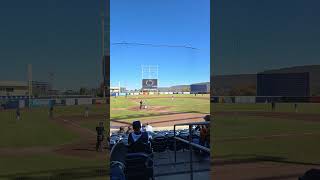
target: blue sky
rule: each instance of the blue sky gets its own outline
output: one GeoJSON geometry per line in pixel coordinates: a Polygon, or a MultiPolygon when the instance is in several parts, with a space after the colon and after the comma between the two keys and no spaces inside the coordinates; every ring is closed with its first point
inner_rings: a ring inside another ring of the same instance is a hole
{"type": "Polygon", "coordinates": [[[60,89],[79,89],[81,86],[86,87],[97,87],[102,78],[101,69],[101,51],[100,10],[100,1],[78,0],[2,0],[0,7],[0,20],[1,24],[0,33],[0,47],[1,51],[0,56],[0,80],[11,80],[26,81],[27,65],[30,62],[33,66],[33,80],[49,81],[49,72],[54,72],[54,87],[60,89]]]}
{"type": "MultiPolygon", "coordinates": [[[[33,63],[34,80],[49,81],[49,72],[55,72],[54,87],[61,89],[77,89],[82,86],[89,87],[97,87],[101,81],[101,33],[100,18],[101,2],[86,0],[2,0],[0,7],[0,20],[1,24],[0,33],[0,80],[26,80],[27,64],[33,63]]],[[[201,50],[196,51],[187,49],[171,48],[154,48],[142,46],[111,46],[111,83],[116,86],[119,81],[130,88],[141,87],[140,64],[159,64],[160,87],[178,84],[187,84],[209,80],[209,51],[210,45],[209,18],[209,0],[111,0],[111,42],[132,42],[177,45],[191,45],[201,50]]],[[[270,0],[266,1],[248,0],[215,0],[213,6],[214,25],[212,31],[214,50],[213,54],[214,64],[212,70],[216,74],[254,73],[268,69],[310,64],[319,64],[320,20],[319,0],[270,0]]]]}
{"type": "Polygon", "coordinates": [[[211,70],[216,74],[227,74],[254,73],[269,69],[294,66],[320,64],[320,48],[319,44],[320,40],[320,13],[319,9],[320,5],[320,1],[316,0],[309,0],[305,1],[301,0],[214,0],[212,5],[214,26],[213,25],[214,52],[212,53],[214,66],[211,70]]]}
{"type": "Polygon", "coordinates": [[[210,71],[210,4],[209,0],[193,1],[195,0],[163,0],[159,1],[141,0],[137,1],[127,0],[111,0],[111,12],[110,33],[111,43],[124,42],[177,45],[187,45],[200,49],[194,50],[183,48],[150,47],[146,46],[111,45],[111,85],[117,86],[119,81],[121,86],[125,86],[130,89],[141,88],[141,65],[159,65],[159,86],[163,87],[209,81],[210,71]]]}

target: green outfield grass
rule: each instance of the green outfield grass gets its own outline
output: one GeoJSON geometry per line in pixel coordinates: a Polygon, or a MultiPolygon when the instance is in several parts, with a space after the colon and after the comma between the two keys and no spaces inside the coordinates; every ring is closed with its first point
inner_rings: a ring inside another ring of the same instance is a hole
{"type": "MultiPolygon", "coordinates": [[[[270,112],[271,110],[271,105],[270,103],[266,104],[265,103],[251,104],[232,104],[224,103],[226,104],[218,103],[213,103],[212,108],[213,106],[212,110],[213,112],[224,111],[257,111],[270,112]]],[[[320,114],[320,103],[297,103],[298,107],[298,113],[313,113],[320,114]]],[[[276,112],[295,112],[294,105],[293,103],[277,103],[276,106],[276,112]]]]}
{"type": "Polygon", "coordinates": [[[148,106],[168,106],[168,110],[174,112],[188,113],[192,112],[197,113],[210,113],[210,104],[208,95],[200,96],[195,97],[194,95],[173,95],[175,99],[171,99],[172,95],[153,95],[149,96],[128,96],[128,98],[122,97],[116,97],[118,98],[112,97],[111,100],[111,119],[125,119],[130,120],[136,118],[144,119],[145,117],[156,116],[162,113],[149,112],[147,111],[128,110],[128,108],[139,107],[139,102],[141,99],[145,101],[148,106]],[[201,97],[203,98],[196,98],[201,97]]]}
{"type": "Polygon", "coordinates": [[[105,169],[104,174],[110,170],[107,167],[108,163],[107,159],[102,160],[92,159],[85,159],[70,157],[60,156],[53,154],[47,154],[45,155],[38,155],[22,157],[1,157],[0,168],[0,179],[13,179],[19,177],[50,179],[88,179],[99,180],[105,179],[107,175],[103,175],[102,172],[99,172],[99,169],[105,169]]]}
{"type": "Polygon", "coordinates": [[[18,122],[16,119],[14,110],[0,112],[0,130],[1,134],[0,139],[0,147],[22,147],[45,146],[54,146],[65,143],[71,142],[79,137],[75,133],[70,132],[52,121],[48,117],[48,111],[43,108],[37,108],[30,111],[26,110],[21,111],[21,115],[22,119],[18,122]]]}
{"type": "MultiPolygon", "coordinates": [[[[58,106],[54,109],[56,114],[59,115],[68,116],[72,116],[76,115],[76,116],[80,115],[84,115],[85,110],[86,106],[87,105],[79,105],[75,106],[58,106]]],[[[90,114],[104,114],[107,112],[107,108],[105,104],[99,104],[95,105],[88,105],[90,114]]]]}
{"type": "MultiPolygon", "coordinates": [[[[40,179],[46,179],[50,178],[57,179],[61,177],[65,177],[68,179],[88,179],[99,180],[106,179],[107,175],[102,175],[97,172],[100,169],[108,170],[107,158],[89,157],[72,157],[45,151],[35,155],[34,153],[28,154],[20,154],[0,155],[0,179],[13,179],[19,176],[24,177],[40,179]]],[[[29,148],[50,148],[59,145],[79,141],[79,135],[67,129],[48,117],[48,108],[33,108],[30,110],[25,109],[21,110],[21,120],[17,122],[15,115],[15,110],[0,111],[0,148],[10,149],[29,148]]],[[[63,106],[54,108],[54,117],[61,116],[67,119],[69,117],[76,116],[83,118],[85,106],[63,106]]],[[[104,105],[89,105],[90,114],[97,114],[102,117],[107,112],[105,103],[104,105]]],[[[99,121],[104,119],[98,119],[96,120],[91,118],[90,121],[80,125],[84,128],[88,128],[94,131],[99,121]]],[[[109,123],[106,123],[106,128],[109,128],[109,123]]]]}
{"type": "Polygon", "coordinates": [[[320,138],[320,121],[305,121],[304,115],[312,115],[316,117],[319,114],[320,104],[310,104],[302,103],[298,104],[299,111],[295,114],[293,104],[287,103],[277,104],[277,112],[286,112],[286,118],[273,116],[246,115],[246,112],[266,112],[273,113],[269,104],[212,104],[212,111],[217,113],[214,117],[214,123],[212,123],[213,135],[212,133],[213,142],[213,146],[212,150],[213,158],[229,160],[263,159],[276,162],[303,164],[319,164],[320,154],[320,145],[318,142],[320,138]],[[231,112],[229,113],[219,114],[219,112],[231,112]],[[248,137],[248,139],[238,139],[242,137],[248,137]],[[279,135],[281,136],[269,138],[274,135],[279,135]],[[295,117],[297,113],[303,116],[295,117]],[[313,133],[308,135],[302,135],[305,133],[313,133]],[[262,137],[270,137],[268,138],[260,138],[262,137]],[[240,111],[242,113],[235,113],[240,111]]]}

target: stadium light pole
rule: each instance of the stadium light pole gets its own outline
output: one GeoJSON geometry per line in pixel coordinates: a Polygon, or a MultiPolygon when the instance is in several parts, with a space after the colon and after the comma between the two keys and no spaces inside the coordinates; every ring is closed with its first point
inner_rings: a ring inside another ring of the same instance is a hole
{"type": "Polygon", "coordinates": [[[30,64],[28,64],[28,99],[29,99],[28,104],[29,110],[31,107],[31,102],[32,88],[32,65],[30,64]]]}
{"type": "Polygon", "coordinates": [[[107,98],[106,97],[106,90],[105,77],[106,76],[105,72],[106,74],[105,70],[106,72],[105,66],[106,66],[104,48],[104,42],[105,44],[104,40],[105,42],[104,37],[104,15],[102,10],[101,12],[101,22],[102,30],[101,28],[102,32],[101,34],[102,38],[102,45],[101,43],[102,47],[102,66],[103,78],[104,76],[103,81],[103,99],[107,98]]]}

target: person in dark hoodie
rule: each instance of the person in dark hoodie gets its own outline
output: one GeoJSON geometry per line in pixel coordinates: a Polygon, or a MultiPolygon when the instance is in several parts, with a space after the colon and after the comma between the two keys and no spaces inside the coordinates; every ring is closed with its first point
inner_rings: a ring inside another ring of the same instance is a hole
{"type": "Polygon", "coordinates": [[[133,129],[133,132],[130,133],[128,139],[128,144],[130,145],[138,141],[138,140],[142,142],[143,143],[148,143],[148,133],[146,132],[142,132],[141,129],[141,122],[139,121],[134,121],[132,125],[133,129]]]}
{"type": "Polygon", "coordinates": [[[149,141],[149,137],[148,132],[142,131],[141,128],[141,122],[139,121],[134,121],[132,125],[133,127],[133,132],[129,134],[128,141],[129,148],[130,152],[134,153],[141,152],[146,153],[150,153],[152,152],[149,141]]]}
{"type": "Polygon", "coordinates": [[[104,124],[103,122],[99,122],[99,126],[97,128],[96,126],[97,138],[96,147],[96,151],[102,151],[102,143],[104,139],[104,133],[105,129],[104,128],[104,124]]]}

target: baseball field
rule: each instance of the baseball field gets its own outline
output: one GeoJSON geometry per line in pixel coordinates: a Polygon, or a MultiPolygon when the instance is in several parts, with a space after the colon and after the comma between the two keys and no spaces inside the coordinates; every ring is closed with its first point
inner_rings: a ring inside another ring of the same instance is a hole
{"type": "Polygon", "coordinates": [[[159,96],[155,95],[153,96],[111,97],[111,129],[115,130],[122,126],[129,126],[133,120],[139,120],[150,123],[153,127],[167,127],[177,123],[183,122],[202,121],[202,117],[211,110],[214,118],[211,124],[212,131],[211,135],[212,153],[212,179],[242,179],[251,180],[280,179],[290,179],[295,180],[307,170],[313,167],[320,166],[320,143],[318,143],[320,138],[320,104],[303,103],[299,103],[295,111],[294,104],[288,103],[280,103],[276,104],[275,112],[271,110],[271,104],[226,104],[218,103],[209,105],[209,96],[179,95],[174,95],[173,100],[171,95],[165,95],[159,96]],[[145,100],[148,108],[140,111],[139,106],[139,100],[145,100]]]}
{"type": "Polygon", "coordinates": [[[311,168],[320,166],[320,145],[319,141],[320,137],[320,104],[304,103],[298,104],[296,112],[294,104],[286,103],[277,103],[275,111],[272,111],[271,104],[212,104],[211,109],[215,118],[211,126],[213,129],[212,140],[214,145],[212,151],[213,155],[212,160],[213,165],[212,178],[217,179],[242,179],[276,179],[295,180],[307,170],[311,168]]]}
{"type": "MultiPolygon", "coordinates": [[[[106,150],[103,152],[95,152],[96,135],[95,128],[100,121],[105,121],[106,105],[89,105],[89,118],[84,118],[85,106],[67,106],[55,107],[54,112],[54,116],[51,120],[48,115],[48,108],[39,108],[25,109],[21,110],[21,120],[17,120],[15,110],[5,110],[0,112],[0,179],[81,179],[106,179],[108,168],[106,150]]],[[[109,123],[106,123],[106,128],[109,129],[109,123]]]]}
{"type": "MultiPolygon", "coordinates": [[[[211,110],[214,118],[211,124],[212,132],[212,179],[258,179],[295,179],[306,170],[312,167],[320,166],[320,118],[320,104],[298,104],[297,113],[293,104],[286,103],[276,104],[276,109],[272,112],[270,104],[219,104],[211,104],[211,110]]],[[[30,110],[25,109],[21,111],[22,120],[16,121],[14,110],[0,111],[0,179],[13,179],[22,178],[45,179],[49,177],[53,179],[105,179],[108,171],[107,151],[99,153],[95,151],[95,128],[101,120],[105,120],[106,105],[90,105],[89,110],[89,118],[84,117],[84,106],[74,106],[56,107],[54,111],[54,119],[49,119],[48,114],[48,108],[34,108],[30,110]]],[[[117,129],[121,126],[129,126],[133,120],[139,120],[150,123],[153,127],[171,127],[176,123],[202,121],[202,117],[210,112],[209,95],[175,95],[150,95],[145,96],[111,97],[110,114],[111,118],[110,129],[117,129]],[[140,110],[139,105],[140,100],[144,100],[148,108],[140,110]]],[[[108,121],[105,128],[109,128],[108,121]]]]}
{"type": "Polygon", "coordinates": [[[210,101],[208,95],[197,95],[199,96],[177,94],[173,95],[146,95],[122,97],[111,97],[111,130],[117,130],[121,126],[125,127],[130,126],[132,121],[139,120],[143,123],[149,122],[153,127],[160,128],[173,128],[173,124],[189,122],[202,121],[204,120],[202,119],[205,115],[210,113],[210,101]],[[138,103],[142,100],[147,107],[146,109],[140,109],[140,104],[138,103]]]}

